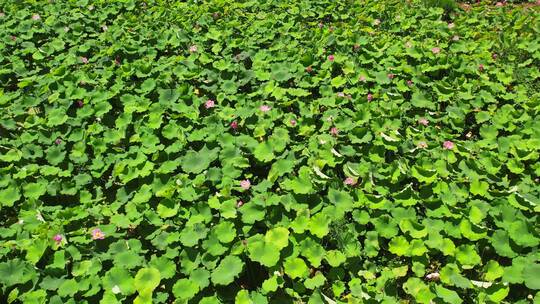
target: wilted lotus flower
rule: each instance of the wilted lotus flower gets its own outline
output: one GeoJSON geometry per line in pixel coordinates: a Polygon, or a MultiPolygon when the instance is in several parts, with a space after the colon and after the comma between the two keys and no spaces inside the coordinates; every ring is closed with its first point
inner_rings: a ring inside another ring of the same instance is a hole
{"type": "Polygon", "coordinates": [[[342,98],[346,96],[345,95],[343,92],[339,92],[338,91],[337,96],[342,98]]]}
{"type": "Polygon", "coordinates": [[[396,76],[394,74],[390,73],[386,76],[390,79],[392,79],[396,76]]]}
{"type": "Polygon", "coordinates": [[[419,148],[427,148],[427,143],[424,141],[420,141],[417,146],[419,148]]]}
{"type": "Polygon", "coordinates": [[[66,26],[63,28],[64,32],[68,32],[70,29],[70,28],[66,26]]]}
{"type": "Polygon", "coordinates": [[[0,12],[0,18],[3,17],[5,17],[5,13],[4,12],[0,12]]]}
{"type": "Polygon", "coordinates": [[[432,272],[434,273],[430,273],[426,275],[426,280],[434,281],[438,281],[440,278],[440,274],[437,272],[432,272]]]}
{"type": "Polygon", "coordinates": [[[322,29],[324,25],[323,22],[320,22],[318,25],[319,28],[322,29]]]}
{"type": "Polygon", "coordinates": [[[91,233],[92,235],[92,239],[95,240],[101,240],[105,238],[105,234],[98,228],[94,229],[93,229],[91,233]]]}
{"type": "Polygon", "coordinates": [[[344,180],[344,184],[347,185],[354,186],[357,182],[354,178],[350,177],[348,177],[344,180]]]}
{"type": "Polygon", "coordinates": [[[89,12],[90,11],[94,10],[94,6],[92,5],[91,4],[88,8],[89,12]]]}
{"type": "Polygon", "coordinates": [[[501,7],[505,5],[505,3],[503,2],[497,2],[496,5],[497,7],[501,7]]]}
{"type": "Polygon", "coordinates": [[[189,52],[192,53],[197,52],[198,49],[196,45],[191,45],[189,48],[189,52]]]}
{"type": "Polygon", "coordinates": [[[14,41],[18,38],[17,37],[13,35],[9,37],[11,38],[10,39],[13,41],[14,41]]]}
{"type": "Polygon", "coordinates": [[[36,21],[41,19],[40,15],[39,14],[36,14],[32,15],[32,20],[36,20],[36,21]]]}
{"type": "Polygon", "coordinates": [[[78,100],[77,102],[77,106],[80,108],[82,108],[84,106],[84,102],[82,100],[78,100]]]}
{"type": "Polygon", "coordinates": [[[423,125],[426,126],[430,123],[429,122],[425,117],[424,119],[423,117],[419,119],[418,122],[423,125]]]}
{"type": "Polygon", "coordinates": [[[245,179],[247,180],[243,180],[240,182],[240,186],[245,190],[248,190],[250,188],[251,184],[249,180],[250,179],[245,179]]]}
{"type": "Polygon", "coordinates": [[[307,67],[306,68],[306,72],[311,73],[313,69],[311,68],[313,67],[309,66],[307,67]]]}
{"type": "Polygon", "coordinates": [[[441,48],[435,47],[430,50],[433,52],[431,53],[436,54],[440,53],[441,50],[439,49],[441,48]]]}
{"type": "Polygon", "coordinates": [[[357,51],[360,49],[360,45],[358,44],[354,44],[353,48],[356,52],[357,51]]]}
{"type": "Polygon", "coordinates": [[[108,26],[106,25],[102,25],[102,27],[101,27],[103,31],[107,31],[108,30],[108,26]]]}
{"type": "Polygon", "coordinates": [[[407,48],[411,48],[412,46],[412,42],[408,41],[405,43],[405,47],[407,48]]]}
{"type": "Polygon", "coordinates": [[[377,26],[381,23],[380,19],[376,19],[373,21],[373,25],[377,26]]]}
{"type": "Polygon", "coordinates": [[[261,105],[259,109],[261,110],[259,111],[266,112],[270,111],[271,107],[267,105],[261,105]]]}
{"type": "Polygon", "coordinates": [[[205,108],[207,109],[212,108],[216,105],[215,104],[214,100],[210,99],[208,99],[205,103],[205,108]]]}
{"type": "Polygon", "coordinates": [[[370,93],[368,93],[367,98],[368,102],[371,102],[373,98],[373,95],[370,93]]]}
{"type": "Polygon", "coordinates": [[[60,234],[56,234],[53,238],[53,240],[57,243],[55,244],[60,245],[63,239],[62,235],[60,234]]]}
{"type": "Polygon", "coordinates": [[[121,63],[121,59],[118,57],[116,57],[114,61],[115,65],[120,65],[121,63]]]}
{"type": "Polygon", "coordinates": [[[453,41],[457,41],[461,38],[457,35],[456,35],[455,36],[454,35],[452,39],[453,41]]]}
{"type": "Polygon", "coordinates": [[[290,122],[291,126],[294,127],[297,125],[297,121],[295,119],[291,119],[290,122]]]}
{"type": "Polygon", "coordinates": [[[336,127],[332,127],[330,130],[330,134],[333,136],[337,136],[339,132],[339,131],[336,127]]]}
{"type": "Polygon", "coordinates": [[[478,67],[479,71],[482,72],[484,71],[484,65],[482,64],[481,63],[478,67]]]}
{"type": "Polygon", "coordinates": [[[334,55],[330,55],[327,57],[329,61],[333,62],[335,58],[334,55]]]}
{"type": "Polygon", "coordinates": [[[58,145],[62,143],[62,140],[59,138],[58,137],[55,141],[55,145],[56,144],[58,145]]]}
{"type": "Polygon", "coordinates": [[[448,29],[452,29],[456,26],[455,25],[454,23],[448,23],[448,29]]]}
{"type": "Polygon", "coordinates": [[[89,61],[87,57],[81,57],[81,61],[85,64],[88,64],[89,61]]]}
{"type": "Polygon", "coordinates": [[[443,148],[446,149],[450,150],[454,148],[454,143],[452,141],[448,141],[448,140],[443,143],[443,148]]]}
{"type": "Polygon", "coordinates": [[[412,86],[413,84],[412,80],[407,80],[406,82],[408,86],[412,86]]]}

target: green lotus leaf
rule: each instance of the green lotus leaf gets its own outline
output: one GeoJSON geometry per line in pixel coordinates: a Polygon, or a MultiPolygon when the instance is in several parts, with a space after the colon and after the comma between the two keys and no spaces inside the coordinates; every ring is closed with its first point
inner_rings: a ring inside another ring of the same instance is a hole
{"type": "Polygon", "coordinates": [[[410,249],[410,245],[408,241],[402,236],[397,236],[393,238],[392,238],[389,243],[389,251],[399,256],[407,255],[410,249]]]}
{"type": "Polygon", "coordinates": [[[285,272],[289,277],[293,279],[298,278],[303,278],[307,277],[308,273],[309,273],[308,268],[303,259],[299,258],[290,258],[285,261],[284,266],[285,272]]]}
{"type": "Polygon", "coordinates": [[[419,303],[429,303],[437,296],[432,293],[428,286],[418,278],[409,278],[403,285],[404,291],[414,297],[415,300],[419,303]]]}
{"type": "Polygon", "coordinates": [[[267,231],[264,240],[267,243],[273,244],[275,246],[280,250],[284,248],[288,245],[289,231],[285,228],[281,227],[277,227],[267,231]]]}
{"type": "Polygon", "coordinates": [[[465,277],[461,274],[459,269],[457,265],[453,264],[446,264],[440,271],[440,276],[441,282],[451,286],[455,286],[459,288],[472,288],[472,283],[465,277]]]}
{"type": "Polygon", "coordinates": [[[346,260],[346,256],[341,252],[337,250],[330,250],[326,252],[325,259],[328,263],[329,265],[333,267],[337,267],[344,263],[346,260]]]}
{"type": "Polygon", "coordinates": [[[32,279],[36,275],[31,265],[27,263],[16,258],[17,259],[12,259],[5,262],[0,262],[0,282],[5,286],[11,286],[25,283],[32,279]]]}
{"type": "Polygon", "coordinates": [[[247,240],[247,247],[250,259],[254,261],[258,262],[263,265],[269,267],[276,265],[280,258],[280,250],[275,244],[271,243],[267,243],[264,238],[255,236],[247,240]]]}
{"type": "Polygon", "coordinates": [[[18,188],[14,185],[10,185],[5,189],[0,190],[0,203],[2,206],[9,207],[13,206],[14,203],[19,200],[21,196],[18,188]]]}
{"type": "Polygon", "coordinates": [[[474,246],[472,245],[462,245],[456,248],[455,256],[457,260],[462,266],[465,269],[470,269],[474,267],[474,265],[482,264],[481,263],[481,259],[477,252],[476,251],[474,246]]]}
{"type": "Polygon", "coordinates": [[[141,268],[137,273],[134,279],[133,283],[136,290],[142,295],[147,294],[151,294],[154,290],[159,284],[161,280],[160,271],[155,268],[141,268]]]}
{"type": "Polygon", "coordinates": [[[105,291],[113,292],[120,293],[124,295],[129,295],[135,293],[134,279],[131,275],[129,271],[123,268],[113,267],[106,274],[102,279],[103,284],[105,291]]]}
{"type": "Polygon", "coordinates": [[[236,236],[236,231],[233,223],[225,221],[223,221],[219,223],[219,224],[215,226],[213,231],[214,231],[219,241],[225,244],[230,242],[233,241],[236,236]]]}
{"type": "Polygon", "coordinates": [[[450,303],[455,304],[463,303],[463,300],[459,297],[458,293],[453,290],[449,289],[446,288],[440,285],[436,285],[435,288],[436,293],[438,297],[445,301],[446,303],[450,303]]]}
{"type": "Polygon", "coordinates": [[[540,290],[540,278],[537,273],[540,273],[540,264],[538,263],[534,263],[534,264],[526,266],[523,270],[523,281],[525,285],[526,286],[531,289],[536,290],[540,290]]]}
{"type": "Polygon", "coordinates": [[[182,158],[181,163],[182,168],[185,172],[198,174],[202,172],[203,170],[207,169],[210,164],[216,159],[217,159],[219,148],[209,149],[205,146],[200,150],[196,152],[192,150],[188,151],[184,157],[182,158]]]}
{"type": "Polygon", "coordinates": [[[243,264],[241,260],[236,256],[226,256],[220,263],[211,273],[211,279],[212,283],[219,285],[227,285],[233,282],[236,277],[240,274],[243,268],[243,264]]]}
{"type": "Polygon", "coordinates": [[[184,300],[188,300],[194,297],[199,291],[199,287],[196,282],[184,278],[179,280],[173,285],[172,290],[173,294],[177,299],[184,300]]]}

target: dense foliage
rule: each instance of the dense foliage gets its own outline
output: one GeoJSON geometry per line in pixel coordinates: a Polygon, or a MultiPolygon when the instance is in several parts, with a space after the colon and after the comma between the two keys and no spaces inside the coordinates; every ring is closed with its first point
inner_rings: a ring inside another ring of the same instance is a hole
{"type": "Polygon", "coordinates": [[[449,12],[420,0],[338,1],[329,0],[205,1],[25,1],[3,0],[0,8],[0,303],[388,303],[521,303],[540,302],[539,212],[540,208],[540,15],[537,7],[478,5],[449,12]]]}

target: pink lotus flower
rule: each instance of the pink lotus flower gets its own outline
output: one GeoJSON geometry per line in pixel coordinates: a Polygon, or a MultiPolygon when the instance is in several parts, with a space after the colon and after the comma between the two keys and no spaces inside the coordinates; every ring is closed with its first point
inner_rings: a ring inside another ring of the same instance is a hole
{"type": "Polygon", "coordinates": [[[344,180],[344,184],[347,185],[354,186],[357,182],[354,178],[350,177],[348,177],[344,180]]]}
{"type": "Polygon", "coordinates": [[[197,51],[198,49],[196,45],[191,45],[189,48],[189,52],[192,53],[198,52],[197,51]]]}
{"type": "Polygon", "coordinates": [[[481,63],[478,67],[479,71],[482,72],[484,71],[484,65],[482,64],[481,63]]]}
{"type": "Polygon", "coordinates": [[[439,54],[441,50],[439,47],[433,47],[431,50],[433,54],[439,54]]]}
{"type": "Polygon", "coordinates": [[[291,126],[294,127],[297,125],[297,121],[295,119],[291,119],[290,122],[291,126]]]}
{"type": "Polygon", "coordinates": [[[59,138],[58,137],[55,141],[55,145],[56,144],[58,145],[62,143],[62,140],[59,138]]]}
{"type": "Polygon", "coordinates": [[[357,51],[360,49],[360,45],[359,44],[355,44],[353,47],[354,50],[357,51]]]}
{"type": "Polygon", "coordinates": [[[426,142],[424,141],[420,141],[417,146],[419,148],[427,148],[428,146],[426,142]]]}
{"type": "Polygon", "coordinates": [[[452,29],[456,26],[455,25],[454,23],[448,23],[448,29],[452,29]]]}
{"type": "Polygon", "coordinates": [[[210,99],[208,99],[205,103],[205,108],[208,109],[212,108],[216,105],[215,104],[214,100],[210,99]]]}
{"type": "Polygon", "coordinates": [[[240,186],[245,190],[248,190],[250,188],[251,184],[249,180],[250,179],[245,179],[247,180],[243,180],[240,182],[240,186]]]}
{"type": "Polygon", "coordinates": [[[95,240],[101,240],[105,238],[105,234],[98,228],[94,229],[93,229],[91,233],[92,235],[92,239],[95,240]]]}
{"type": "Polygon", "coordinates": [[[259,111],[266,112],[270,111],[271,107],[267,105],[261,105],[259,109],[261,110],[259,111]]]}
{"type": "Polygon", "coordinates": [[[39,14],[36,14],[32,15],[32,20],[36,20],[36,21],[41,19],[40,15],[39,14]]]}
{"type": "Polygon", "coordinates": [[[330,55],[326,58],[330,61],[333,62],[335,58],[334,55],[330,55]]]}
{"type": "Polygon", "coordinates": [[[390,73],[386,76],[390,79],[392,79],[396,76],[394,74],[390,73]]]}
{"type": "Polygon", "coordinates": [[[88,64],[89,61],[87,57],[81,57],[81,59],[82,63],[87,64],[88,64]]]}
{"type": "Polygon", "coordinates": [[[11,37],[10,35],[10,39],[13,41],[14,41],[18,38],[17,37],[12,35],[11,37]]]}
{"type": "Polygon", "coordinates": [[[236,130],[238,127],[238,123],[236,121],[232,121],[234,122],[231,122],[230,127],[234,130],[236,130]]]}
{"type": "Polygon", "coordinates": [[[505,3],[503,2],[497,2],[496,5],[497,7],[501,7],[505,5],[505,3]]]}
{"type": "Polygon", "coordinates": [[[417,121],[422,125],[427,126],[429,123],[429,121],[425,118],[421,118],[417,121]]]}
{"type": "Polygon", "coordinates": [[[448,140],[443,143],[443,148],[446,149],[450,150],[454,148],[454,143],[452,141],[448,141],[448,140]]]}
{"type": "Polygon", "coordinates": [[[121,63],[121,59],[118,57],[116,57],[114,61],[115,65],[120,65],[121,63]]]}
{"type": "Polygon", "coordinates": [[[492,59],[495,60],[498,58],[498,54],[494,53],[492,55],[492,59]]]}
{"type": "Polygon", "coordinates": [[[332,127],[330,130],[330,134],[333,136],[338,136],[339,131],[336,127],[332,127]]]}
{"type": "Polygon", "coordinates": [[[373,95],[370,93],[368,93],[367,98],[368,102],[371,102],[373,99],[373,95]]]}
{"type": "Polygon", "coordinates": [[[60,234],[56,234],[53,238],[53,240],[57,243],[55,244],[60,245],[63,239],[62,235],[60,234]]]}
{"type": "Polygon", "coordinates": [[[318,25],[319,28],[322,29],[324,25],[323,22],[320,22],[318,25]]]}
{"type": "Polygon", "coordinates": [[[244,205],[244,202],[241,200],[239,200],[236,205],[237,208],[239,208],[244,205]]]}
{"type": "Polygon", "coordinates": [[[407,80],[406,82],[408,86],[412,86],[413,84],[412,80],[407,80]]]}
{"type": "Polygon", "coordinates": [[[366,77],[363,75],[362,74],[359,78],[360,81],[365,82],[366,82],[366,77]]]}

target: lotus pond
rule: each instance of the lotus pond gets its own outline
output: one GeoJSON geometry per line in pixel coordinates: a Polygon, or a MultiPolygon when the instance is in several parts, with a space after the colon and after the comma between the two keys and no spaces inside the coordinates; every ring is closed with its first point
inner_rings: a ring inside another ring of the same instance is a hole
{"type": "Polygon", "coordinates": [[[3,0],[0,5],[0,303],[312,303],[540,303],[540,7],[532,3],[485,2],[448,6],[435,1],[366,0],[362,1],[305,0],[221,1],[100,0],[30,1],[3,0]]]}

